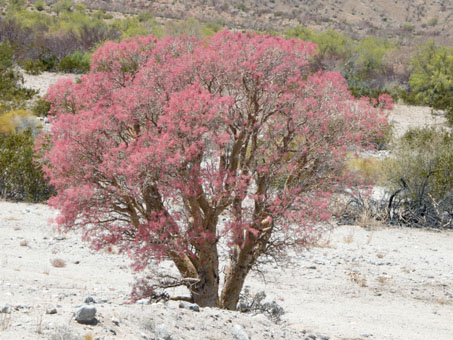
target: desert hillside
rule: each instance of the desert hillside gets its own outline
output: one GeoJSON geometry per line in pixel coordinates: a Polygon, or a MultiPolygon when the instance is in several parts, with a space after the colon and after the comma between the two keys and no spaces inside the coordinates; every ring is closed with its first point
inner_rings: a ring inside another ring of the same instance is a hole
{"type": "Polygon", "coordinates": [[[376,35],[388,38],[399,38],[402,43],[411,44],[429,39],[433,39],[445,45],[453,45],[453,2],[446,0],[384,0],[380,1],[366,0],[322,0],[318,1],[298,0],[231,1],[221,0],[163,0],[157,1],[135,0],[83,0],[82,2],[92,8],[97,8],[124,13],[151,12],[155,17],[167,20],[178,19],[195,18],[201,21],[214,21],[231,28],[238,28],[260,30],[271,30],[282,31],[297,24],[323,31],[330,28],[340,31],[346,35],[359,38],[368,35],[376,35]]]}

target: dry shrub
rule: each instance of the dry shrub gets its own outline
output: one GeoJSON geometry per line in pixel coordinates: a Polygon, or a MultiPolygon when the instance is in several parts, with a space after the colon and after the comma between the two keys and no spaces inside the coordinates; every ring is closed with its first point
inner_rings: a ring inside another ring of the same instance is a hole
{"type": "Polygon", "coordinates": [[[54,258],[56,259],[51,259],[51,261],[50,261],[53,267],[60,268],[62,268],[66,266],[66,262],[62,259],[60,258],[54,258]]]}
{"type": "Polygon", "coordinates": [[[361,274],[360,272],[350,270],[352,271],[347,272],[347,275],[351,281],[357,284],[361,287],[367,287],[367,282],[365,274],[361,274]]]}
{"type": "Polygon", "coordinates": [[[7,329],[11,326],[11,314],[5,313],[0,313],[0,330],[3,331],[7,329]]]}
{"type": "Polygon", "coordinates": [[[383,175],[382,171],[383,167],[383,162],[385,161],[376,158],[372,158],[368,157],[364,158],[358,157],[354,157],[349,160],[347,164],[348,169],[361,175],[367,180],[376,181],[380,181],[383,175]]]}

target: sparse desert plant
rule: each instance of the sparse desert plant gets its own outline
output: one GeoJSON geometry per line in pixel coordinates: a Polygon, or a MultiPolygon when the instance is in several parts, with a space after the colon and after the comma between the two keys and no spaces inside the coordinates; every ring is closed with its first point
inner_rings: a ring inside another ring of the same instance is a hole
{"type": "Polygon", "coordinates": [[[250,33],[245,34],[222,31],[207,39],[137,37],[118,43],[107,43],[93,55],[90,72],[76,85],[70,80],[60,81],[48,91],[48,99],[52,104],[53,121],[49,147],[45,152],[46,171],[59,194],[48,202],[60,210],[59,225],[63,230],[82,229],[86,238],[92,240],[99,250],[112,243],[134,258],[134,269],[141,270],[163,259],[172,259],[180,275],[180,283],[189,289],[192,300],[202,306],[214,306],[235,310],[246,277],[261,256],[277,256],[290,247],[304,247],[314,242],[325,229],[321,224],[330,222],[330,198],[334,192],[350,185],[350,178],[344,171],[343,160],[348,151],[366,149],[386,125],[385,114],[366,100],[355,100],[349,92],[344,78],[336,72],[312,72],[309,63],[316,50],[315,44],[250,33]],[[229,249],[230,262],[226,269],[221,292],[219,246],[229,249]]]}
{"type": "Polygon", "coordinates": [[[346,273],[350,280],[355,283],[361,287],[367,287],[367,281],[366,276],[365,274],[361,274],[359,271],[355,270],[351,270],[346,273]]]}
{"type": "Polygon", "coordinates": [[[4,330],[8,329],[11,325],[11,314],[9,313],[0,313],[0,330],[4,331],[4,330]]]}
{"type": "Polygon", "coordinates": [[[84,340],[94,340],[94,337],[92,333],[88,333],[83,336],[84,340]]]}
{"type": "Polygon", "coordinates": [[[387,161],[385,172],[387,182],[392,190],[392,199],[389,203],[389,209],[392,209],[390,219],[394,219],[393,223],[399,223],[422,227],[453,227],[453,134],[446,130],[431,128],[424,128],[420,129],[410,129],[396,144],[394,148],[394,156],[387,161]]]}
{"type": "Polygon", "coordinates": [[[60,268],[62,268],[66,266],[66,262],[63,259],[59,258],[53,258],[55,259],[51,259],[50,261],[53,267],[60,268]]]}
{"type": "Polygon", "coordinates": [[[71,330],[68,326],[64,325],[57,328],[54,333],[50,335],[50,340],[80,340],[81,336],[75,333],[75,331],[71,330]]]}
{"type": "Polygon", "coordinates": [[[36,163],[34,159],[34,139],[30,130],[28,130],[23,133],[13,134],[6,136],[0,136],[0,197],[13,200],[25,200],[38,202],[46,199],[52,194],[53,190],[49,185],[45,178],[40,164],[36,163]]]}
{"type": "Polygon", "coordinates": [[[275,322],[280,322],[281,318],[285,312],[283,308],[274,301],[270,302],[265,302],[266,296],[265,292],[261,291],[254,294],[250,293],[249,287],[246,286],[243,291],[239,299],[238,310],[244,313],[262,313],[275,322]]]}

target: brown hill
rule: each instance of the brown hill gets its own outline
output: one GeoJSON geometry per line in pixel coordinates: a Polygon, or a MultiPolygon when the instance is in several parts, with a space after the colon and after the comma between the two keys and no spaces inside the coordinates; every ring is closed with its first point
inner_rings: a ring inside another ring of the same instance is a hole
{"type": "Polygon", "coordinates": [[[214,21],[230,28],[282,31],[299,24],[318,30],[323,30],[331,28],[357,38],[370,34],[388,38],[397,38],[401,43],[410,45],[422,42],[428,39],[433,39],[444,45],[453,45],[453,0],[316,0],[250,0],[246,1],[232,0],[101,0],[80,0],[92,8],[99,8],[110,11],[129,12],[151,12],[157,19],[184,19],[192,17],[202,21],[214,21]]]}

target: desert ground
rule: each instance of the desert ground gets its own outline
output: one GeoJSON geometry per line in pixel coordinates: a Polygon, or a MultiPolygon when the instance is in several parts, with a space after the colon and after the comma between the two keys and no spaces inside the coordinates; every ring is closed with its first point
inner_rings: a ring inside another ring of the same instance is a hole
{"type": "MultiPolygon", "coordinates": [[[[263,291],[267,294],[266,301],[274,301],[286,311],[280,322],[275,323],[262,314],[248,314],[201,307],[199,312],[180,307],[177,301],[156,304],[130,303],[131,285],[134,279],[127,256],[113,251],[92,251],[78,233],[59,234],[50,221],[58,212],[43,204],[16,203],[0,201],[0,339],[102,340],[113,339],[239,339],[308,339],[443,340],[453,340],[453,232],[390,227],[371,222],[364,226],[339,226],[328,233],[311,249],[291,254],[282,264],[268,263],[260,271],[249,276],[245,284],[251,293],[263,291]],[[90,296],[95,301],[88,306],[97,307],[96,324],[79,324],[73,316],[90,296]]],[[[398,104],[390,115],[399,136],[410,126],[437,125],[443,124],[442,117],[432,118],[429,108],[411,107],[398,104]]],[[[44,94],[48,86],[62,76],[45,74],[38,77],[26,76],[26,86],[38,89],[44,94]]]]}
{"type": "Polygon", "coordinates": [[[274,300],[286,310],[280,323],[273,323],[264,316],[204,308],[199,312],[178,308],[178,302],[151,304],[131,304],[129,296],[133,274],[129,268],[127,256],[107,251],[93,252],[77,233],[59,235],[48,222],[57,212],[42,204],[0,202],[0,308],[9,307],[9,313],[0,313],[0,339],[82,339],[92,335],[94,339],[144,339],[167,338],[158,332],[164,327],[172,339],[247,339],[235,335],[236,326],[240,327],[250,339],[310,339],[308,335],[318,335],[318,339],[366,339],[389,340],[403,339],[420,340],[452,340],[453,333],[453,231],[440,232],[373,225],[369,227],[341,226],[328,233],[311,249],[291,256],[282,264],[268,263],[262,269],[262,273],[250,275],[246,283],[252,293],[266,291],[268,301],[274,300]],[[90,295],[94,298],[98,322],[95,326],[76,323],[73,315],[90,295]],[[57,309],[55,314],[45,314],[53,308],[57,309]]]}

